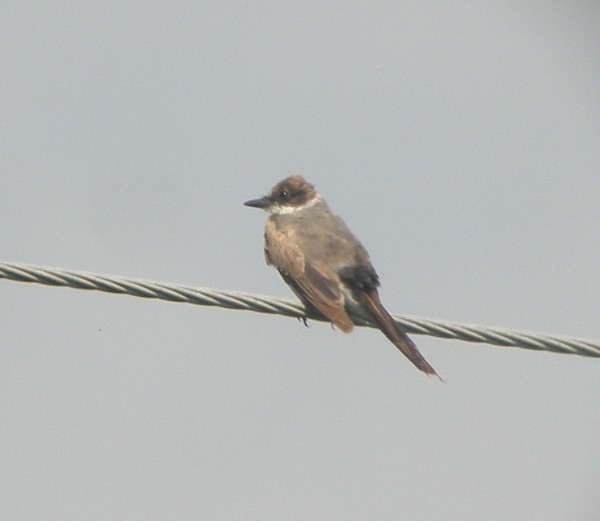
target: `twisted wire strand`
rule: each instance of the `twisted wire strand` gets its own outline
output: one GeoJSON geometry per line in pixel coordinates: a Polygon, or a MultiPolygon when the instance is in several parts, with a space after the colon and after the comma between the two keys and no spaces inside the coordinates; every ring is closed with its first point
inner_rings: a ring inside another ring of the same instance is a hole
{"type": "MultiPolygon", "coordinates": [[[[239,292],[223,291],[206,288],[197,288],[174,284],[137,280],[113,276],[107,276],[84,272],[11,263],[0,262],[0,278],[22,282],[27,282],[129,295],[145,298],[152,298],[170,301],[281,315],[302,319],[307,318],[323,321],[323,317],[307,314],[301,304],[265,296],[253,295],[239,292]]],[[[600,341],[596,341],[520,332],[407,316],[393,315],[394,320],[400,328],[409,333],[509,347],[515,347],[592,357],[600,357],[600,341]]],[[[352,316],[355,323],[361,326],[378,327],[364,317],[352,316]]]]}

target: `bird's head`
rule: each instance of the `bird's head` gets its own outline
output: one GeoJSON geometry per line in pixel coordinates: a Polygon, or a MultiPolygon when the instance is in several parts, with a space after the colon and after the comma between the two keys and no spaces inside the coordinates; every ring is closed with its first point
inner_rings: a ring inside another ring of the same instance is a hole
{"type": "Polygon", "coordinates": [[[268,212],[277,214],[284,213],[291,213],[305,208],[311,206],[320,199],[313,185],[308,182],[300,175],[293,175],[277,183],[266,196],[244,202],[243,204],[247,206],[263,209],[268,212]]]}

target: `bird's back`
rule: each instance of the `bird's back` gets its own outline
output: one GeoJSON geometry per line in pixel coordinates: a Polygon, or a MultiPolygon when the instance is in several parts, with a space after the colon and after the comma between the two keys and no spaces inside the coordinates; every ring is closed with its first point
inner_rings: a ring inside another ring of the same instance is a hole
{"type": "Polygon", "coordinates": [[[303,253],[306,260],[310,262],[326,264],[336,270],[357,265],[373,270],[368,253],[360,241],[351,231],[341,217],[332,213],[323,200],[312,206],[290,214],[280,214],[271,216],[279,230],[287,232],[303,253]]]}

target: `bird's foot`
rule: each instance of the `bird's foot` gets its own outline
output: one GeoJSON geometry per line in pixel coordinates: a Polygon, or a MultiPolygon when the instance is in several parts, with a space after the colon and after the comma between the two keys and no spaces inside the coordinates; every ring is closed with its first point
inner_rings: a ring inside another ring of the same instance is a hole
{"type": "Polygon", "coordinates": [[[304,326],[308,328],[309,327],[308,322],[308,320],[306,316],[301,316],[303,317],[298,317],[298,320],[302,322],[304,325],[304,326]]]}

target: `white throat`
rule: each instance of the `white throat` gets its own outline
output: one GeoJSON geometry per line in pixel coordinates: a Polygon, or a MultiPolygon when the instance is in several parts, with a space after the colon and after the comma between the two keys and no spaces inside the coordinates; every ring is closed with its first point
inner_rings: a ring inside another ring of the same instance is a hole
{"type": "Polygon", "coordinates": [[[311,207],[320,202],[321,202],[321,198],[317,195],[305,203],[301,205],[295,206],[287,206],[273,205],[269,210],[271,214],[291,214],[300,211],[304,210],[311,207]]]}

